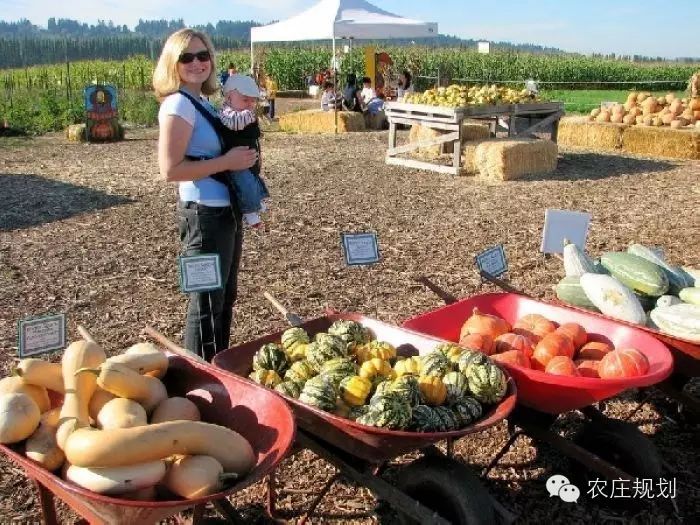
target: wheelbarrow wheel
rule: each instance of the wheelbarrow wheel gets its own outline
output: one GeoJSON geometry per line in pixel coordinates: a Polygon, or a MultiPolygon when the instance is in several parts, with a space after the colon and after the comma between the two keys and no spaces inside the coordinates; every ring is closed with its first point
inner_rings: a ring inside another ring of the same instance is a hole
{"type": "MultiPolygon", "coordinates": [[[[452,523],[468,525],[490,525],[496,523],[495,513],[490,496],[477,477],[466,467],[446,457],[429,456],[417,460],[399,471],[397,475],[397,487],[405,493],[452,523]]],[[[399,512],[400,523],[406,525],[419,523],[407,515],[399,512]]]]}

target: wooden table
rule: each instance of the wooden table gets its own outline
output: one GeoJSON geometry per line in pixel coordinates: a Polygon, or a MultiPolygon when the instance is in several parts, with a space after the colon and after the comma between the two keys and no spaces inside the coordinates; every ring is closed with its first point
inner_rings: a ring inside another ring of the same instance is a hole
{"type": "Polygon", "coordinates": [[[556,143],[559,120],[564,114],[564,107],[562,103],[554,102],[543,102],[523,104],[491,105],[468,106],[454,108],[397,102],[386,102],[384,110],[390,124],[389,133],[389,143],[385,159],[387,164],[398,165],[450,174],[458,175],[461,168],[462,126],[464,119],[489,121],[492,136],[495,136],[498,122],[507,119],[508,137],[532,137],[536,131],[541,131],[551,126],[551,139],[556,143]],[[400,158],[396,156],[421,148],[454,142],[452,167],[419,160],[400,158]],[[397,146],[396,124],[419,125],[449,132],[433,139],[397,146]],[[527,128],[518,130],[519,119],[527,119],[527,128]]]}

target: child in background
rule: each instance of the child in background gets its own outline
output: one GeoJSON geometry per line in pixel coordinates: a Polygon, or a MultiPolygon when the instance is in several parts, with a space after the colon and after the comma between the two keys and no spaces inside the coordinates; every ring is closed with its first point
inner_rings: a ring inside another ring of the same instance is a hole
{"type": "Polygon", "coordinates": [[[332,82],[326,81],[323,86],[324,90],[321,99],[321,107],[323,111],[329,111],[335,108],[340,108],[342,100],[334,90],[334,86],[332,82]]]}
{"type": "Polygon", "coordinates": [[[366,107],[372,99],[376,97],[376,94],[374,90],[371,86],[371,79],[368,77],[363,77],[362,81],[363,85],[363,89],[362,89],[360,94],[363,102],[366,107]]]}
{"type": "Polygon", "coordinates": [[[238,205],[246,223],[254,227],[259,227],[262,223],[259,213],[266,210],[264,199],[268,198],[269,194],[265,184],[260,175],[260,129],[256,113],[256,105],[260,95],[260,91],[254,80],[249,76],[238,74],[234,74],[229,76],[223,88],[224,102],[219,114],[220,121],[232,132],[223,138],[228,147],[247,146],[255,149],[258,153],[258,161],[249,169],[231,172],[231,178],[237,195],[238,205]]]}

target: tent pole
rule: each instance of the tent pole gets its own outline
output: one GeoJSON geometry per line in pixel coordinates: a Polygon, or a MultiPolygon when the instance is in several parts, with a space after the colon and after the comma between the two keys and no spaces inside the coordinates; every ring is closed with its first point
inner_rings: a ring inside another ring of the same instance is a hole
{"type": "Polygon", "coordinates": [[[251,37],[250,50],[250,71],[251,77],[254,73],[254,43],[251,37]]]}
{"type": "MultiPolygon", "coordinates": [[[[336,49],[335,34],[333,34],[332,43],[332,62],[334,85],[334,93],[338,94],[337,93],[337,77],[338,71],[336,65],[336,49]]],[[[334,114],[335,134],[339,133],[338,132],[338,115],[337,102],[334,102],[334,114]]]]}

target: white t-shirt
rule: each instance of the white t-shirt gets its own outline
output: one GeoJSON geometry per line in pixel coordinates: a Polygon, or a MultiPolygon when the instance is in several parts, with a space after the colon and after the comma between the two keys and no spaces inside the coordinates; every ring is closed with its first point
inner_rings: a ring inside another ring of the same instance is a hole
{"type": "Polygon", "coordinates": [[[372,99],[376,97],[376,94],[373,88],[369,87],[370,88],[363,88],[361,91],[361,97],[363,101],[363,102],[366,106],[372,99]]]}

